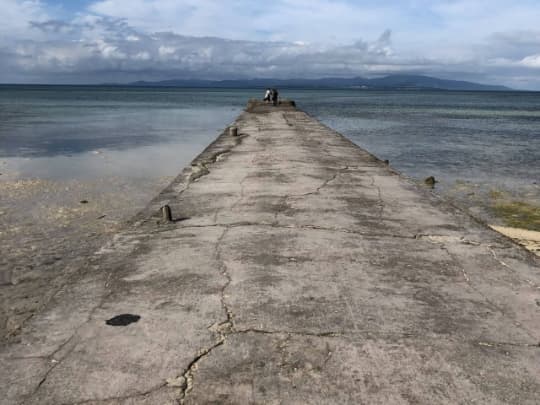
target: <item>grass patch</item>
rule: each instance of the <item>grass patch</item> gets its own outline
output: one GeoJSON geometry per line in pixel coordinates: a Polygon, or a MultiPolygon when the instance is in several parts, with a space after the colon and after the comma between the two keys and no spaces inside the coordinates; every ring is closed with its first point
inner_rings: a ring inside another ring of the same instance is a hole
{"type": "Polygon", "coordinates": [[[494,205],[493,210],[496,216],[500,217],[504,221],[507,226],[535,231],[540,231],[540,206],[534,205],[519,201],[512,201],[510,202],[501,202],[494,205]]]}
{"type": "Polygon", "coordinates": [[[500,199],[504,197],[505,197],[505,193],[502,192],[502,191],[494,189],[491,189],[488,194],[491,199],[500,199]]]}

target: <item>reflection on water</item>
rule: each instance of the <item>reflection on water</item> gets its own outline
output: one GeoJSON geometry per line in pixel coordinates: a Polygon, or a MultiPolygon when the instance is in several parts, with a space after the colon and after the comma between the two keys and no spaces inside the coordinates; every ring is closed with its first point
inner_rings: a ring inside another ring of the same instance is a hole
{"type": "Polygon", "coordinates": [[[175,174],[218,135],[221,130],[239,114],[246,98],[244,94],[236,98],[233,92],[167,89],[150,90],[144,89],[84,87],[28,86],[0,86],[0,158],[13,177],[72,178],[88,178],[116,175],[132,177],[152,177],[175,174]]]}
{"type": "MultiPolygon", "coordinates": [[[[109,175],[147,177],[176,174],[230,122],[237,116],[249,98],[261,96],[261,90],[160,89],[108,87],[0,86],[0,162],[5,161],[9,169],[22,176],[60,178],[70,177],[81,178],[109,175]]],[[[490,92],[466,92],[322,90],[283,90],[281,95],[296,100],[300,107],[383,159],[389,159],[393,167],[413,177],[422,178],[433,175],[440,179],[442,188],[458,179],[481,184],[504,184],[506,188],[528,187],[540,180],[540,93],[490,92]]]]}
{"type": "Polygon", "coordinates": [[[16,114],[4,111],[0,132],[4,135],[0,152],[1,156],[20,155],[30,157],[65,155],[106,148],[115,149],[122,149],[192,138],[201,133],[206,133],[234,117],[238,110],[227,106],[216,106],[212,109],[194,108],[187,108],[181,104],[165,106],[158,108],[127,103],[122,107],[111,108],[105,105],[100,108],[95,107],[88,110],[52,104],[48,109],[41,108],[36,111],[32,111],[33,117],[26,114],[16,114]]]}
{"type": "Polygon", "coordinates": [[[31,158],[14,157],[2,159],[5,163],[4,167],[12,173],[11,177],[22,178],[28,178],[37,177],[51,179],[75,179],[88,180],[112,176],[138,178],[158,177],[175,175],[207,145],[211,137],[215,137],[216,133],[198,137],[196,141],[184,143],[172,142],[140,147],[119,150],[113,149],[102,149],[69,156],[60,155],[31,158]]]}

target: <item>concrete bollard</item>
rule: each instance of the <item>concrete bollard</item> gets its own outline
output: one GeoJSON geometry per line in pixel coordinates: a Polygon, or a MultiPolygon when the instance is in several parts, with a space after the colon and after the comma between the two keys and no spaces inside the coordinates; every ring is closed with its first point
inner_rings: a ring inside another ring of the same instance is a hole
{"type": "Polygon", "coordinates": [[[237,127],[231,126],[233,127],[229,127],[229,134],[232,136],[238,136],[238,131],[237,127]]]}
{"type": "Polygon", "coordinates": [[[162,216],[162,217],[165,222],[172,222],[172,212],[170,206],[166,205],[160,208],[162,216]]]}

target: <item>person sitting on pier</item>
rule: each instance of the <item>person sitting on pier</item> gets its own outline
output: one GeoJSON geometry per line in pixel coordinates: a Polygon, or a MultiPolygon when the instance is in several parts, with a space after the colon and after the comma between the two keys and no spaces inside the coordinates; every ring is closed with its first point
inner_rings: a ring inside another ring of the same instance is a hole
{"type": "Polygon", "coordinates": [[[271,97],[272,103],[275,107],[278,103],[278,96],[279,94],[277,90],[273,88],[271,91],[271,97]]]}
{"type": "Polygon", "coordinates": [[[271,95],[272,93],[270,89],[268,88],[267,87],[263,101],[267,102],[267,103],[271,101],[271,95]]]}

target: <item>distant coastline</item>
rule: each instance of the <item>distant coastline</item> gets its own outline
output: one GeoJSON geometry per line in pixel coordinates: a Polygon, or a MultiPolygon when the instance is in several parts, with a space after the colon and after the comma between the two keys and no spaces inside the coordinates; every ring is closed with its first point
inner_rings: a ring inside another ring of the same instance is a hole
{"type": "Polygon", "coordinates": [[[95,87],[155,87],[221,89],[256,89],[274,87],[285,89],[341,90],[399,90],[412,91],[416,90],[427,91],[489,91],[536,92],[532,90],[514,89],[500,85],[482,84],[468,81],[450,80],[418,75],[390,75],[384,77],[371,79],[359,77],[349,78],[334,78],[330,77],[315,79],[286,79],[264,78],[224,80],[188,79],[177,79],[154,81],[138,81],[126,83],[111,82],[97,83],[0,83],[0,86],[68,86],[95,87]]]}
{"type": "Polygon", "coordinates": [[[503,86],[482,84],[465,81],[449,80],[419,75],[390,75],[385,77],[370,79],[360,77],[348,78],[293,79],[281,79],[263,78],[240,80],[222,80],[218,81],[210,80],[187,79],[155,81],[140,81],[128,83],[129,86],[148,87],[170,87],[193,88],[262,88],[273,87],[299,89],[347,89],[370,90],[436,90],[459,91],[513,91],[513,89],[503,86]]]}

